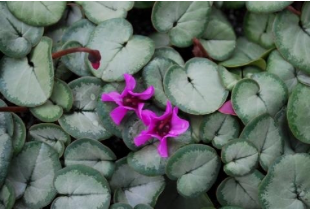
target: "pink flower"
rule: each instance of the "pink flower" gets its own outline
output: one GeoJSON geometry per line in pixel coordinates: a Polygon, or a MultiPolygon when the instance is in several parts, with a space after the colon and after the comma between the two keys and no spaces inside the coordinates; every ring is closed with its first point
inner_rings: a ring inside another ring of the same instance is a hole
{"type": "Polygon", "coordinates": [[[236,114],[232,106],[231,100],[230,100],[226,102],[222,105],[223,106],[219,108],[218,111],[224,114],[227,114],[236,116],[236,114]]]}
{"type": "Polygon", "coordinates": [[[176,107],[173,109],[171,104],[168,100],[165,113],[161,116],[156,116],[156,114],[151,111],[147,110],[143,111],[143,116],[145,120],[145,124],[148,124],[147,130],[142,131],[138,136],[134,138],[134,142],[136,146],[140,146],[146,143],[152,137],[156,138],[160,140],[160,144],[158,147],[158,151],[161,157],[168,157],[167,142],[167,137],[176,137],[181,134],[185,132],[189,126],[189,122],[185,120],[180,118],[177,116],[178,108],[176,107]]]}
{"type": "Polygon", "coordinates": [[[149,99],[153,96],[154,92],[154,90],[153,86],[148,87],[148,89],[141,93],[134,93],[133,91],[136,85],[136,81],[135,80],[132,76],[128,74],[124,74],[125,81],[126,85],[122,93],[120,95],[118,92],[114,92],[106,93],[102,94],[102,101],[116,102],[115,103],[119,106],[114,109],[110,114],[111,117],[114,122],[118,125],[120,124],[125,115],[126,115],[127,111],[131,110],[135,111],[139,118],[142,118],[141,114],[144,106],[144,101],[149,99]]]}

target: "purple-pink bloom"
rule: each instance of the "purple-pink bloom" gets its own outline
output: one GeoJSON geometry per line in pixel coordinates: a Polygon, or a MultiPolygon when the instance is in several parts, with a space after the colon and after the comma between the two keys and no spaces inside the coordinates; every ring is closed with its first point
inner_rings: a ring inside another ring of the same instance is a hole
{"type": "Polygon", "coordinates": [[[144,110],[142,114],[145,119],[145,124],[148,124],[147,130],[142,131],[138,136],[134,138],[134,142],[136,146],[140,146],[146,143],[149,139],[153,137],[159,139],[160,143],[158,147],[158,151],[161,157],[168,157],[167,140],[168,137],[176,137],[183,133],[187,130],[189,126],[189,122],[185,120],[178,117],[178,108],[176,107],[172,108],[171,104],[168,100],[165,113],[161,116],[157,116],[156,114],[148,110],[144,110]]]}
{"type": "Polygon", "coordinates": [[[223,106],[219,108],[218,111],[224,114],[227,114],[236,116],[236,114],[232,106],[231,100],[230,100],[226,102],[222,105],[223,106]]]}
{"type": "Polygon", "coordinates": [[[135,111],[138,117],[142,118],[141,114],[144,106],[144,101],[149,99],[153,96],[154,92],[154,90],[153,86],[148,87],[145,91],[141,93],[137,93],[133,92],[134,89],[136,85],[136,81],[135,81],[134,77],[128,74],[124,74],[125,82],[126,85],[122,93],[120,95],[118,92],[114,92],[106,93],[102,94],[102,101],[114,102],[118,105],[110,114],[111,117],[114,122],[118,125],[119,125],[126,114],[129,110],[135,111]]]}

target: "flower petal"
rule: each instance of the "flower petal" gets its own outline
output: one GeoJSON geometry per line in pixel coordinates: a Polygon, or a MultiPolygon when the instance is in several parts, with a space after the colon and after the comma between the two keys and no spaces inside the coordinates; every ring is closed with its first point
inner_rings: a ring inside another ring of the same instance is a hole
{"type": "Polygon", "coordinates": [[[158,116],[158,120],[163,120],[170,116],[172,113],[172,106],[170,102],[171,101],[167,101],[166,109],[163,115],[159,117],[158,116]]]}
{"type": "Polygon", "coordinates": [[[101,100],[104,101],[112,101],[118,104],[118,105],[122,105],[122,100],[121,95],[117,92],[112,92],[108,93],[103,93],[101,97],[101,100]]]}
{"type": "Polygon", "coordinates": [[[148,140],[152,138],[146,131],[142,131],[140,135],[136,136],[134,139],[134,143],[136,146],[140,146],[145,144],[148,140]]]}
{"type": "Polygon", "coordinates": [[[227,114],[236,116],[236,114],[232,106],[231,100],[230,100],[226,102],[222,105],[223,106],[219,108],[218,111],[224,114],[227,114]]]}
{"type": "Polygon", "coordinates": [[[141,100],[146,100],[150,99],[153,96],[154,92],[154,88],[155,87],[151,86],[149,87],[145,90],[146,91],[140,93],[136,93],[131,91],[129,91],[129,95],[130,94],[137,97],[141,100]]]}
{"type": "Polygon", "coordinates": [[[160,143],[158,147],[158,153],[159,153],[161,157],[168,157],[167,143],[167,139],[166,138],[162,138],[160,141],[160,143]]]}
{"type": "Polygon", "coordinates": [[[176,106],[173,111],[171,122],[171,131],[170,129],[169,134],[175,135],[179,135],[187,131],[189,127],[189,122],[186,120],[179,118],[177,114],[178,110],[178,109],[176,106]]]}
{"type": "Polygon", "coordinates": [[[120,125],[120,124],[122,120],[126,114],[128,110],[123,107],[124,106],[120,106],[116,108],[110,113],[110,115],[111,117],[114,122],[118,125],[120,125]]]}
{"type": "Polygon", "coordinates": [[[121,95],[122,97],[122,98],[127,95],[129,91],[133,91],[136,85],[136,81],[134,77],[132,75],[128,74],[124,74],[125,83],[126,85],[121,95]]]}

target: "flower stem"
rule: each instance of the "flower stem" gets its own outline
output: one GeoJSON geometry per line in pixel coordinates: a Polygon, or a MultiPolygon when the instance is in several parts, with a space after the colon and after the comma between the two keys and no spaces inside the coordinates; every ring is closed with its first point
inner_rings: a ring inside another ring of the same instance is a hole
{"type": "Polygon", "coordinates": [[[28,108],[26,107],[14,106],[10,106],[8,107],[0,107],[0,112],[16,112],[14,113],[23,112],[27,112],[28,110],[28,108]]]}
{"type": "Polygon", "coordinates": [[[287,10],[288,10],[295,14],[299,16],[301,15],[301,12],[297,10],[292,6],[287,6],[287,10]]]}
{"type": "Polygon", "coordinates": [[[77,48],[73,48],[67,49],[53,53],[52,56],[53,59],[56,59],[69,54],[79,52],[84,52],[88,53],[97,59],[100,60],[101,58],[100,54],[98,50],[88,49],[90,48],[79,47],[75,47],[77,48]]]}

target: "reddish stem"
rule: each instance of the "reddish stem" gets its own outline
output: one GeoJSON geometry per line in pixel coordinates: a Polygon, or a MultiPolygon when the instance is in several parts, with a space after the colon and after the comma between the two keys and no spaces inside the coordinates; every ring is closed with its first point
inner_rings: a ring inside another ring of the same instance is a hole
{"type": "Polygon", "coordinates": [[[90,54],[95,58],[99,60],[101,59],[101,56],[99,51],[98,50],[94,50],[87,48],[79,47],[75,47],[77,48],[73,48],[67,49],[53,53],[52,56],[53,59],[56,59],[69,54],[79,52],[85,52],[90,54]]]}
{"type": "Polygon", "coordinates": [[[28,110],[28,108],[26,107],[14,106],[10,106],[8,107],[0,107],[0,112],[16,112],[14,113],[23,112],[27,112],[28,110]]]}
{"type": "Polygon", "coordinates": [[[198,40],[200,39],[194,38],[192,39],[194,46],[193,51],[192,51],[194,55],[194,56],[199,57],[204,57],[209,59],[213,61],[213,59],[212,59],[204,48],[200,41],[198,40]]]}
{"type": "Polygon", "coordinates": [[[299,16],[301,15],[301,12],[297,10],[292,6],[287,6],[287,10],[288,10],[295,14],[299,16]]]}

